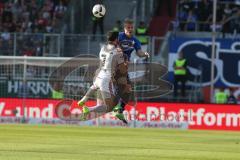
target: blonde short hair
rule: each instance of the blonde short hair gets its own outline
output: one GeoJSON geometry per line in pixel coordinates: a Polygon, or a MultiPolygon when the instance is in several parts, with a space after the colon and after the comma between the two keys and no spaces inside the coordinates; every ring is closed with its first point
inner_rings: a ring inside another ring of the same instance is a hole
{"type": "Polygon", "coordinates": [[[124,21],[124,26],[127,24],[133,24],[133,20],[128,18],[127,17],[124,21]]]}

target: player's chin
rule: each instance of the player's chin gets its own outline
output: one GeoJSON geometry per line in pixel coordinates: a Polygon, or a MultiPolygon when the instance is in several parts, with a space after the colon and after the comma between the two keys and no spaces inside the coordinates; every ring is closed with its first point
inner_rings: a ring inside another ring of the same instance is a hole
{"type": "Polygon", "coordinates": [[[134,36],[133,35],[133,33],[132,32],[128,32],[127,36],[130,37],[134,36]]]}

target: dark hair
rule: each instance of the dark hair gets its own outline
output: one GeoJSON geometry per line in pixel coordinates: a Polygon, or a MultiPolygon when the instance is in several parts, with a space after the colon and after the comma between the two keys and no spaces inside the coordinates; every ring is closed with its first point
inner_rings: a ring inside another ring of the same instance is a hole
{"type": "Polygon", "coordinates": [[[119,32],[113,31],[109,31],[107,34],[107,41],[110,42],[111,42],[117,39],[119,34],[119,32]]]}

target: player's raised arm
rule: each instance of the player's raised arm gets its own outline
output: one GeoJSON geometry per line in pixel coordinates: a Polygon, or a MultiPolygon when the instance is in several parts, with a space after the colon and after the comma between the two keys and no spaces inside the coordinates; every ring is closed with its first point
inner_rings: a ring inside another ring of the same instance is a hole
{"type": "Polygon", "coordinates": [[[136,51],[138,52],[136,52],[139,57],[145,57],[149,58],[150,56],[151,55],[147,52],[143,52],[140,48],[139,50],[136,51]]]}
{"type": "Polygon", "coordinates": [[[150,56],[148,52],[146,52],[142,51],[141,46],[141,44],[139,40],[134,36],[134,43],[135,41],[134,46],[135,51],[136,49],[136,54],[140,57],[145,57],[149,58],[150,56]]]}

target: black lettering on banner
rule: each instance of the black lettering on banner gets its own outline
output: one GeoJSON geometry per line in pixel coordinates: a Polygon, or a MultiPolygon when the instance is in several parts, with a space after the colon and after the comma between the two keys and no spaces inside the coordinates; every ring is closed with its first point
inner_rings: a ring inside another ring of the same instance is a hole
{"type": "Polygon", "coordinates": [[[239,73],[240,73],[239,67],[240,61],[240,55],[239,53],[235,53],[223,52],[223,51],[219,53],[219,58],[222,60],[223,64],[223,76],[226,81],[236,85],[240,83],[240,77],[239,73]]]}
{"type": "MultiPolygon", "coordinates": [[[[193,41],[194,42],[188,41],[187,44],[183,43],[180,47],[184,54],[184,57],[187,59],[189,68],[190,68],[189,79],[190,81],[194,82],[194,78],[195,78],[200,75],[202,76],[201,78],[201,82],[198,82],[202,84],[210,83],[211,81],[211,58],[212,46],[210,42],[208,43],[203,42],[201,43],[193,41]],[[201,73],[199,74],[195,72],[191,72],[191,68],[192,69],[196,71],[200,71],[201,69],[201,73]]],[[[235,85],[233,86],[239,85],[240,81],[239,82],[240,76],[239,66],[240,64],[240,55],[239,53],[240,45],[238,42],[234,42],[230,48],[228,49],[220,49],[221,45],[219,42],[219,48],[216,49],[215,62],[221,60],[221,65],[219,62],[218,69],[215,63],[214,66],[214,79],[219,78],[218,84],[223,84],[229,86],[235,85]]]]}
{"type": "MultiPolygon", "coordinates": [[[[207,45],[196,43],[192,43],[194,44],[189,44],[183,47],[182,50],[184,54],[184,57],[187,59],[188,65],[191,68],[197,69],[197,70],[201,69],[201,74],[205,76],[202,76],[202,82],[200,83],[206,83],[211,81],[211,51],[212,47],[209,43],[209,45],[207,45]],[[199,57],[200,54],[204,55],[203,57],[199,57]]],[[[199,75],[196,74],[191,72],[190,71],[189,80],[193,82],[195,77],[199,75]]],[[[216,78],[218,70],[217,69],[216,65],[214,65],[214,77],[216,78]]]]}

